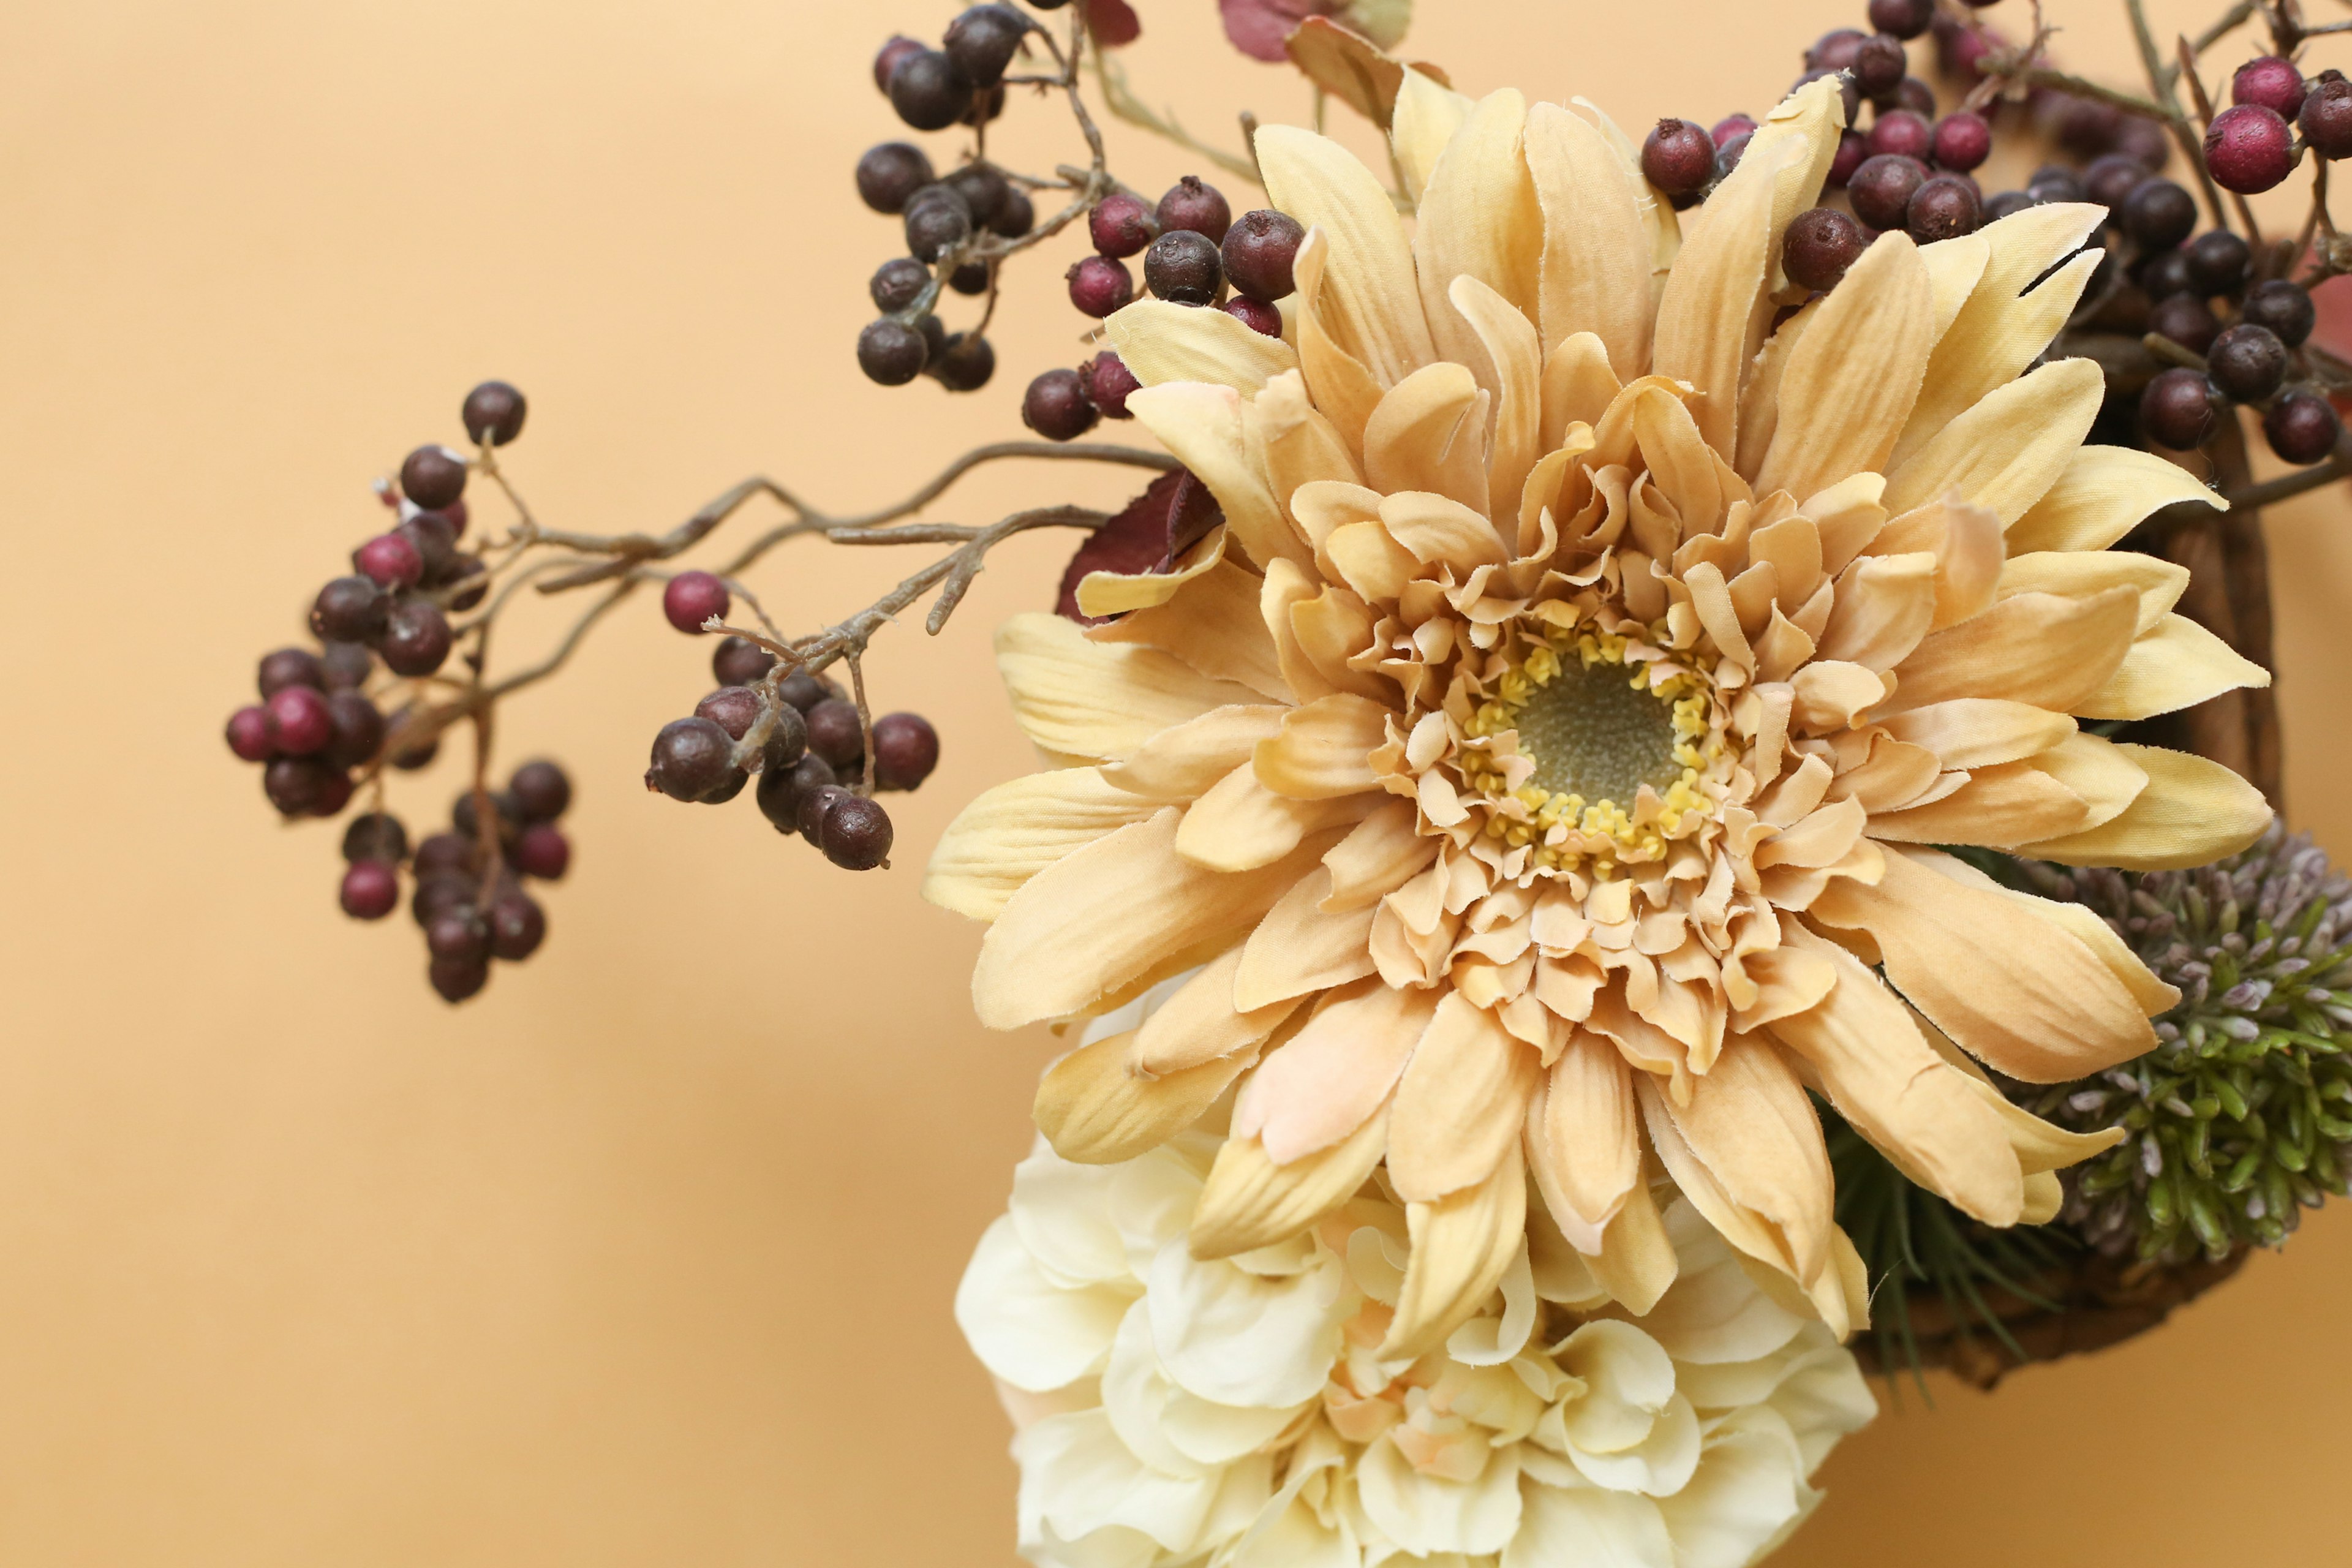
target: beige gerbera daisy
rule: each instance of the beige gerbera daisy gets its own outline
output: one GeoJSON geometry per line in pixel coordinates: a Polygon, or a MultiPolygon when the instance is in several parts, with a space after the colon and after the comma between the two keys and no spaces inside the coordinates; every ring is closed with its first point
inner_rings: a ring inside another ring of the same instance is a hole
{"type": "Polygon", "coordinates": [[[1144,385],[1129,406],[1216,496],[1225,526],[1164,575],[1089,579],[1081,603],[1108,625],[1016,617],[998,643],[1017,719],[1055,766],[983,795],[950,830],[931,867],[929,897],[992,922],[973,979],[980,1017],[995,1028],[1106,1014],[1160,986],[1156,1011],[1057,1064],[1040,1090],[1039,1124],[1067,1159],[1126,1159],[1184,1128],[1238,1082],[1231,1125],[1192,1232],[1200,1256],[1232,1256],[1297,1233],[1353,1194],[1381,1159],[1410,1211],[1413,1262],[1383,1355],[1428,1349],[1487,1297],[1522,1234],[1528,1181],[1618,1300],[1644,1311],[1675,1267],[1643,1173],[1652,1154],[1721,1234],[1843,1333],[1865,1315],[1861,1262],[1837,1226],[1813,1089],[1919,1182],[1997,1226],[2053,1215],[2060,1168],[2111,1142],[2064,1133],[2011,1108],[1969,1058],[2029,1082],[2073,1079],[2144,1052],[2173,993],[2084,911],[2006,889],[1935,846],[1982,846],[2081,865],[2193,866],[2251,843],[2270,813],[2233,773],[2193,756],[2102,740],[2078,721],[2145,719],[2268,678],[2171,610],[2186,573],[2111,545],[2155,509],[2209,492],[2150,453],[2083,445],[2104,389],[2089,362],[2036,363],[2089,278],[2095,206],[2047,205],[1930,247],[1884,234],[1829,295],[1801,305],[1778,270],[1779,236],[1818,193],[1843,118],[1831,83],[1801,90],[1758,132],[1737,172],[1678,229],[1605,118],[1501,91],[1475,103],[1409,72],[1392,140],[1415,218],[1339,144],[1291,128],[1261,131],[1256,149],[1274,203],[1309,226],[1286,340],[1261,339],[1222,312],[1142,302],[1111,319],[1113,342],[1144,385]]]}

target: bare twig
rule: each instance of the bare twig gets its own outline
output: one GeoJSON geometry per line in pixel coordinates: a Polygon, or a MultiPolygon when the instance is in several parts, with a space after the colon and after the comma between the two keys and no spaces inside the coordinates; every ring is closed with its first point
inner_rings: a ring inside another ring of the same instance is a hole
{"type": "MultiPolygon", "coordinates": [[[[1116,117],[1207,159],[1223,171],[1263,186],[1263,181],[1253,157],[1240,157],[1199,140],[1182,128],[1171,112],[1163,118],[1137,98],[1129,86],[1122,68],[1106,51],[1097,50],[1095,72],[1106,110],[1116,117]]],[[[1248,149],[1252,142],[1245,130],[1244,145],[1248,149]]]]}
{"type": "Polygon", "coordinates": [[[2231,226],[2218,190],[2205,167],[2199,138],[2183,113],[2175,91],[2171,70],[2162,58],[2146,14],[2144,0],[2126,0],[2126,10],[2152,94],[2164,110],[2163,118],[2192,169],[2197,173],[2208,205],[2217,226],[2226,230],[2231,226]]]}

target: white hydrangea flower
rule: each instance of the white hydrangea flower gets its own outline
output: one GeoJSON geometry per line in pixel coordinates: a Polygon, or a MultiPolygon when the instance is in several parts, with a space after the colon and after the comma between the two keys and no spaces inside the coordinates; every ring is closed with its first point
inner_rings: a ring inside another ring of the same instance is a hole
{"type": "Polygon", "coordinates": [[[1412,1255],[1406,1212],[1381,1176],[1302,1237],[1225,1260],[1195,1259],[1186,1235],[1222,1139],[1196,1131],[1118,1165],[1076,1165],[1041,1144],[1017,1169],[1010,1208],[983,1236],[956,1299],[958,1320],[1015,1417],[1021,1551],[1047,1568],[1533,1568],[1603,1563],[1626,1568],[1739,1568],[1769,1553],[1820,1501],[1810,1479],[1838,1438],[1868,1422],[1876,1408],[1854,1359],[1820,1321],[1781,1305],[1684,1200],[1661,1192],[1679,1273],[1650,1313],[1635,1320],[1617,1305],[1539,1210],[1491,1300],[1437,1352],[1402,1363],[1377,1360],[1412,1255]]]}

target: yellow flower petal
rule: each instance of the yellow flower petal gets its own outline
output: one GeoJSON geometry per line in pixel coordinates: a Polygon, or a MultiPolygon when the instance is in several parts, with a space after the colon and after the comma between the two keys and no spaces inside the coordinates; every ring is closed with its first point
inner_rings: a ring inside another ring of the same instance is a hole
{"type": "Polygon", "coordinates": [[[1692,1079],[1687,1105],[1658,1095],[1658,1104],[1691,1152],[1731,1201],[1778,1233],[1780,1247],[1794,1261],[1794,1278],[1810,1282],[1826,1266],[1832,1223],[1832,1182],[1822,1129],[1802,1086],[1776,1045],[1765,1039],[1733,1037],[1708,1072],[1692,1079]]]}
{"type": "Polygon", "coordinates": [[[1251,396],[1259,394],[1273,378],[1299,365],[1297,353],[1282,340],[1265,336],[1225,311],[1198,309],[1147,298],[1129,305],[1104,321],[1108,341],[1130,373],[1145,388],[1172,382],[1209,382],[1251,396]]]}
{"type": "Polygon", "coordinates": [[[1096,767],[1042,771],[986,791],[966,805],[942,834],[927,868],[921,893],[930,902],[978,920],[994,920],[1013,895],[1034,876],[1064,857],[1124,826],[1146,818],[1160,809],[1158,803],[1109,784],[1096,767]]]}
{"type": "Polygon", "coordinates": [[[1486,421],[1490,400],[1465,366],[1443,361],[1424,367],[1401,381],[1383,396],[1364,428],[1365,470],[1371,487],[1383,492],[1434,491],[1482,514],[1486,510],[1486,421]]]}
{"type": "Polygon", "coordinates": [[[1277,732],[1286,708],[1272,704],[1227,705],[1158,732],[1125,759],[1103,765],[1103,778],[1117,787],[1161,803],[1185,803],[1199,797],[1240,763],[1248,759],[1257,742],[1277,732]]]}
{"type": "Polygon", "coordinates": [[[1327,416],[1351,458],[1361,455],[1365,427],[1385,390],[1381,383],[1335,335],[1335,319],[1325,304],[1325,279],[1330,255],[1330,237],[1319,227],[1309,227],[1294,259],[1294,326],[1305,379],[1318,409],[1327,416]]]}
{"type": "Polygon", "coordinates": [[[2027,702],[1979,698],[1958,698],[1932,703],[1882,720],[1889,733],[1904,742],[1922,746],[1936,753],[1945,769],[1965,770],[2019,761],[2049,750],[2075,731],[2073,718],[2027,702]]]}
{"type": "Polygon", "coordinates": [[[1525,1134],[1530,1169],[1551,1217],[1578,1251],[1590,1256],[1601,1250],[1604,1231],[1643,1183],[1639,1125],[1631,1070],[1615,1047],[1598,1035],[1578,1029],[1550,1068],[1529,1104],[1525,1134]]]}
{"type": "Polygon", "coordinates": [[[1497,503],[1519,494],[1538,457],[1542,407],[1540,344],[1536,329],[1519,309],[1477,279],[1465,276],[1454,279],[1448,291],[1449,300],[1474,331],[1494,373],[1495,422],[1488,459],[1488,494],[1497,503]]]}
{"type": "Polygon", "coordinates": [[[1522,1244],[1526,1216],[1525,1168],[1515,1155],[1503,1159],[1486,1180],[1432,1203],[1412,1203],[1407,1209],[1411,1251],[1397,1308],[1385,1340],[1374,1353],[1379,1361],[1409,1361],[1433,1351],[1486,1303],[1522,1244]]]}
{"type": "Polygon", "coordinates": [[[1192,1256],[1205,1260],[1231,1257],[1279,1242],[1299,1234],[1353,1196],[1378,1166],[1385,1145],[1386,1110],[1367,1120],[1345,1142],[1286,1165],[1276,1165],[1255,1138],[1232,1137],[1220,1148],[1206,1182],[1191,1227],[1189,1244],[1192,1256]]]}
{"type": "Polygon", "coordinates": [[[1237,1055],[1153,1079],[1132,1073],[1127,1059],[1131,1035],[1118,1035],[1082,1047],[1053,1065],[1042,1079],[1032,1111],[1035,1122],[1057,1154],[1076,1163],[1115,1164],[1149,1152],[1199,1120],[1243,1070],[1246,1059],[1237,1055]]]}
{"type": "Polygon", "coordinates": [[[2149,784],[2123,814],[2089,831],[2021,847],[2021,854],[2077,865],[2112,866],[2132,870],[2196,868],[2242,850],[2258,838],[2270,823],[2272,810],[2257,790],[2222,764],[2186,753],[2151,747],[2120,746],[2148,776],[2149,784]]]}
{"type": "Polygon", "coordinates": [[[1360,697],[1342,692],[1295,709],[1285,715],[1281,734],[1260,742],[1254,754],[1257,779],[1265,788],[1298,800],[1319,800],[1359,794],[1377,788],[1380,782],[1370,763],[1370,753],[1387,740],[1387,723],[1392,710],[1360,697]]]}
{"type": "Polygon", "coordinates": [[[1261,568],[1276,558],[1306,559],[1308,552],[1274,498],[1262,467],[1251,451],[1244,429],[1244,404],[1232,388],[1192,382],[1177,382],[1140,389],[1129,395],[1128,408],[1214,496],[1224,514],[1231,539],[1261,568]]]}
{"type": "Polygon", "coordinates": [[[1885,504],[1895,513],[1952,495],[1995,511],[2006,526],[2021,517],[2050,490],[2079,448],[2104,398],[2105,377],[2095,362],[2071,358],[2050,363],[1990,394],[1945,426],[1888,476],[1885,504]]]}
{"type": "Polygon", "coordinates": [[[1255,1138],[1274,1163],[1286,1165],[1337,1144],[1352,1135],[1385,1106],[1437,1006],[1434,991],[1399,991],[1374,979],[1328,995],[1304,1026],[1267,1057],[1244,1084],[1234,1108],[1233,1136],[1255,1138]]]}
{"type": "Polygon", "coordinates": [[[1781,489],[1803,496],[1859,471],[1883,471],[1920,389],[1931,346],[1932,289],[1927,271],[1908,235],[1890,232],[1878,237],[1818,308],[1818,314],[1781,372],[1775,395],[1777,411],[1771,445],[1755,478],[1759,493],[1781,489]]]}
{"type": "Polygon", "coordinates": [[[1370,801],[1347,798],[1295,800],[1265,788],[1251,763],[1244,762],[1187,808],[1175,839],[1175,848],[1182,858],[1209,869],[1230,872],[1250,871],[1285,858],[1308,836],[1328,828],[1349,826],[1369,808],[1370,801]]]}
{"type": "Polygon", "coordinates": [[[1738,451],[1737,420],[1743,370],[1760,346],[1766,323],[1767,281],[1780,231],[1772,226],[1776,176],[1807,159],[1809,148],[1790,140],[1778,163],[1752,143],[1734,172],[1713,192],[1684,241],[1659,303],[1653,353],[1654,374],[1686,383],[1697,391],[1697,422],[1709,446],[1718,452],[1738,451]]]}
{"type": "Polygon", "coordinates": [[[1090,640],[1077,625],[1053,614],[1033,613],[1013,616],[1000,627],[995,639],[997,664],[1010,695],[1015,718],[1031,740],[1052,754],[1103,761],[1134,753],[1159,732],[1224,705],[1255,701],[1255,694],[1236,684],[1206,677],[1171,655],[1149,647],[1102,644],[1090,640]]]}
{"type": "Polygon", "coordinates": [[[1237,683],[1284,703],[1295,698],[1281,672],[1274,640],[1266,629],[1259,606],[1263,580],[1234,562],[1221,560],[1176,592],[1166,605],[1142,608],[1087,632],[1096,643],[1141,644],[1160,648],[1207,676],[1237,683]]]}
{"type": "Polygon", "coordinates": [[[1269,124],[1257,131],[1255,146],[1271,206],[1329,236],[1330,250],[1317,306],[1339,347],[1361,363],[1382,386],[1392,386],[1433,360],[1435,353],[1419,302],[1412,253],[1398,215],[1378,179],[1338,142],[1297,128],[1269,124]]]}
{"type": "Polygon", "coordinates": [[[2003,600],[1983,614],[1929,637],[1896,669],[1899,679],[1889,711],[1901,711],[1959,697],[1988,697],[2027,702],[2056,711],[2069,711],[2102,686],[2127,655],[2137,617],[2139,594],[2128,586],[2116,586],[2083,599],[2024,593],[2003,600]]]}
{"type": "Polygon", "coordinates": [[[1182,587],[1215,569],[1222,562],[1228,531],[1219,528],[1187,552],[1187,559],[1171,571],[1129,574],[1095,571],[1083,577],[1075,595],[1079,613],[1090,616],[1110,616],[1166,605],[1182,587]]]}
{"type": "Polygon", "coordinates": [[[1537,1053],[1507,1033],[1495,1015],[1450,992],[1442,999],[1399,1084],[1391,1121],[1389,1170],[1399,1194],[1411,1202],[1429,1202],[1486,1180],[1498,1162],[1517,1164],[1516,1148],[1538,1075],[1537,1053]]]}
{"type": "Polygon", "coordinates": [[[2156,1037],[2139,1004],[2098,955],[2028,904],[1937,871],[1948,859],[1930,851],[1895,851],[1887,856],[1885,875],[1874,889],[1843,881],[1826,890],[1809,911],[1812,920],[1839,928],[1867,931],[1879,948],[1888,982],[1964,1048],[2012,1079],[2050,1083],[2088,1076],[2154,1048],[2156,1037]]]}
{"type": "Polygon", "coordinates": [[[1174,1073],[1244,1051],[1269,1037],[1297,1007],[1296,999],[1246,1013],[1235,1009],[1232,993],[1242,953],[1238,943],[1207,963],[1153,1012],[1132,1036],[1128,1060],[1137,1072],[1152,1077],[1174,1073]]]}
{"type": "MultiPolygon", "coordinates": [[[[1601,350],[1600,363],[1619,380],[1639,375],[1647,368],[1653,323],[1650,242],[1640,211],[1648,195],[1597,129],[1567,109],[1539,102],[1528,111],[1525,154],[1544,216],[1538,318],[1542,342],[1555,349],[1580,334],[1590,334],[1601,350]]],[[[1546,445],[1558,445],[1558,427],[1546,418],[1546,445]]],[[[1598,410],[1577,417],[1597,419],[1598,410]]]]}
{"type": "Polygon", "coordinates": [[[1332,890],[1330,873],[1319,865],[1301,875],[1294,871],[1292,884],[1253,930],[1245,946],[1235,985],[1235,1007],[1249,1010],[1339,985],[1373,973],[1370,946],[1373,910],[1326,910],[1322,906],[1332,890]]]}
{"type": "Polygon", "coordinates": [[[2105,550],[2154,512],[2170,504],[2196,501],[2219,509],[2221,500],[2188,471],[2153,453],[2119,447],[2095,445],[2083,447],[2068,459],[2056,482],[2007,531],[2006,546],[2012,556],[2031,552],[2105,550]]]}
{"type": "Polygon", "coordinates": [[[2269,687],[2272,675],[2234,650],[2210,631],[2182,616],[2166,615],[2135,641],[2106,682],[2077,704],[2074,710],[2085,719],[2136,720],[2189,708],[2231,689],[2269,687]]]}
{"type": "Polygon", "coordinates": [[[1408,197],[1418,204],[1442,153],[1471,114],[1475,101],[1416,69],[1405,70],[1395,101],[1391,128],[1391,142],[1408,197]]]}
{"type": "Polygon", "coordinates": [[[1545,240],[1545,222],[1520,145],[1528,112],[1523,95],[1507,88],[1481,99],[1438,158],[1418,203],[1413,246],[1421,303],[1437,358],[1471,366],[1488,393],[1499,397],[1502,385],[1489,368],[1476,330],[1454,307],[1450,289],[1464,277],[1482,282],[1525,316],[1537,312],[1538,267],[1545,240]]]}

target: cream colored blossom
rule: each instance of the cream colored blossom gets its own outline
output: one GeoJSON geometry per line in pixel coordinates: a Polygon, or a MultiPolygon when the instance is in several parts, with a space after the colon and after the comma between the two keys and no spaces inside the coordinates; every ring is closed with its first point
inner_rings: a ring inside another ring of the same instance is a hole
{"type": "Polygon", "coordinates": [[[1293,1237],[1343,1203],[1381,1162],[1422,1236],[1389,1352],[1428,1351],[1493,1290],[1522,1226],[1527,1191],[1623,1302],[1655,1300],[1675,1270],[1648,1180],[1660,1163],[1700,1214],[1842,1333],[1865,1315],[1860,1259],[1833,1223],[1831,1173],[1809,1090],[1822,1094],[1917,1181],[1996,1226],[2050,1217],[2060,1168],[2105,1145],[2017,1112],[1974,1064],[2032,1082],[2076,1079],[2144,1052],[2172,991],[2082,911],[2001,888],[1936,846],[1986,846],[2075,864],[2198,865],[2250,843],[2269,817],[2258,795],[2218,763],[2098,737],[2082,721],[2145,719],[2268,678],[2172,610],[2186,572],[2110,546],[2158,506],[2212,498],[2185,472],[2146,452],[2083,445],[2103,394],[2095,364],[2037,361],[2090,277],[2096,206],[2047,204],[1939,245],[1882,235],[1830,295],[1807,302],[1779,278],[1777,237],[1818,191],[1840,130],[1833,84],[1801,89],[1759,130],[1738,170],[1678,228],[1606,120],[1501,91],[1475,103],[1408,72],[1392,140],[1417,215],[1407,226],[1377,178],[1333,142],[1282,127],[1256,145],[1273,202],[1309,226],[1285,340],[1260,338],[1223,313],[1143,301],[1108,323],[1142,387],[1129,406],[1217,497],[1225,524],[1167,575],[1088,580],[1080,603],[1122,617],[1089,631],[1048,616],[1016,617],[998,641],[1016,718],[1055,766],[981,796],[940,844],[929,896],[992,922],[973,979],[980,1017],[997,1028],[1104,1014],[1172,974],[1197,970],[1151,1018],[1066,1058],[1040,1091],[1039,1125],[1070,1159],[1122,1160],[1178,1131],[1238,1084],[1233,1127],[1193,1230],[1200,1257],[1231,1256],[1293,1237]]]}
{"type": "Polygon", "coordinates": [[[1406,1207],[1377,1179],[1292,1241],[1222,1260],[1197,1259],[1187,1237],[1219,1141],[1196,1130],[1121,1165],[1075,1165],[1042,1146],[1017,1169],[1010,1210],[983,1237],[957,1296],[958,1319],[1016,1415],[1021,1550],[1038,1564],[1116,1568],[1195,1562],[1222,1568],[1365,1568],[1384,1563],[1526,1568],[1603,1562],[1627,1568],[1739,1568],[1775,1546],[1820,1500],[1809,1479],[1836,1440],[1868,1421],[1875,1407],[1854,1361],[1821,1322],[1775,1305],[1687,1204],[1670,1202],[1664,1221],[1681,1264],[1676,1282],[1641,1321],[1630,1320],[1558,1233],[1543,1223],[1513,1247],[1500,1283],[1438,1350],[1398,1359],[1380,1353],[1415,1246],[1406,1207]]]}

